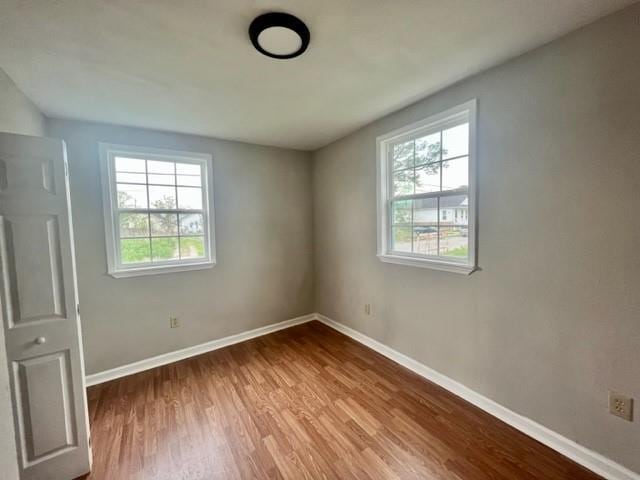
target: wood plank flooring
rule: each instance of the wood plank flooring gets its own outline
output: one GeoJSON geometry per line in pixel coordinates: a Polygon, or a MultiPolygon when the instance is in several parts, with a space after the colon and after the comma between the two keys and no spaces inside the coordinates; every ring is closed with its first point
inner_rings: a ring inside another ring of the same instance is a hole
{"type": "Polygon", "coordinates": [[[312,322],[183,361],[92,387],[88,391],[94,460],[92,473],[85,479],[242,479],[246,478],[329,479],[595,479],[599,477],[448,392],[352,340],[319,323],[312,322]]]}

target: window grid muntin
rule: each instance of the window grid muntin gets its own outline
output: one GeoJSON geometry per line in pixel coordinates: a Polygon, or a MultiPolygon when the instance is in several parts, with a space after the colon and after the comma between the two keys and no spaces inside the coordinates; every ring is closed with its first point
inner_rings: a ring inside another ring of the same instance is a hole
{"type": "Polygon", "coordinates": [[[118,268],[124,269],[178,265],[185,265],[201,262],[210,258],[209,244],[208,203],[207,165],[203,160],[170,156],[164,158],[153,155],[133,154],[122,152],[110,152],[110,162],[113,174],[111,180],[111,195],[115,194],[115,203],[113,211],[115,238],[115,246],[118,268]],[[141,213],[147,215],[148,229],[149,235],[134,237],[122,237],[120,233],[120,213],[141,213]],[[120,185],[144,185],[147,199],[147,208],[119,208],[118,203],[118,187],[120,185]],[[121,241],[127,239],[147,240],[149,244],[149,261],[123,263],[121,241]],[[176,204],[176,209],[154,209],[150,208],[149,186],[174,187],[176,204]],[[173,175],[176,181],[173,185],[150,183],[148,181],[149,172],[148,165],[149,161],[173,163],[173,175]],[[164,214],[177,214],[177,235],[151,235],[151,214],[164,214]],[[165,260],[153,260],[153,238],[177,238],[178,242],[177,251],[179,257],[165,260]],[[202,209],[178,209],[179,201],[178,187],[187,188],[199,188],[201,195],[202,209]],[[180,235],[180,214],[201,214],[203,219],[202,226],[203,234],[180,235]],[[176,166],[179,163],[191,164],[200,166],[200,174],[179,174],[183,176],[200,176],[200,186],[178,185],[176,166]],[[203,237],[203,255],[196,257],[182,257],[181,237],[203,237]],[[145,172],[135,172],[116,170],[116,157],[144,160],[145,172]],[[123,182],[117,182],[117,173],[129,173],[144,174],[147,179],[147,183],[123,182]]]}
{"type": "MultiPolygon", "coordinates": [[[[386,147],[388,192],[387,207],[387,244],[389,253],[419,258],[466,264],[471,258],[471,244],[469,240],[469,223],[467,223],[467,257],[457,257],[442,255],[440,251],[441,231],[441,198],[448,196],[466,195],[469,200],[469,185],[463,188],[442,190],[443,171],[442,164],[463,158],[467,158],[468,182],[471,183],[471,120],[467,111],[452,119],[443,121],[427,130],[421,129],[414,132],[410,132],[386,142],[386,147]],[[414,253],[415,206],[413,200],[436,198],[436,233],[437,255],[414,253]],[[443,131],[468,123],[469,129],[466,154],[443,159],[443,131]],[[415,193],[416,169],[426,165],[434,165],[439,164],[440,190],[422,193],[415,193]],[[437,131],[439,135],[438,161],[426,162],[415,165],[415,144],[416,140],[432,135],[437,131]],[[413,166],[394,169],[393,146],[413,140],[413,166]],[[413,194],[403,195],[395,195],[394,175],[399,172],[413,170],[413,194]],[[403,224],[397,224],[393,222],[393,202],[411,200],[411,225],[403,224]],[[394,227],[411,227],[411,252],[395,250],[394,227]]],[[[468,209],[471,203],[468,199],[467,218],[469,218],[468,209]]]]}

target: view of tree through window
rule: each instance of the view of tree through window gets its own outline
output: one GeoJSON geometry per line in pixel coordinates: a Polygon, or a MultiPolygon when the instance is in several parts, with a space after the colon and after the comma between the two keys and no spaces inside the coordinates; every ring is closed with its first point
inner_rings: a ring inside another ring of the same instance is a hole
{"type": "Polygon", "coordinates": [[[119,235],[121,264],[128,264],[162,262],[177,260],[202,258],[206,256],[204,222],[202,168],[199,164],[115,156],[115,168],[117,200],[117,222],[119,235]]]}
{"type": "Polygon", "coordinates": [[[464,259],[469,257],[468,227],[469,143],[469,123],[465,122],[422,136],[390,144],[387,151],[390,175],[390,200],[391,250],[396,252],[464,259]]]}

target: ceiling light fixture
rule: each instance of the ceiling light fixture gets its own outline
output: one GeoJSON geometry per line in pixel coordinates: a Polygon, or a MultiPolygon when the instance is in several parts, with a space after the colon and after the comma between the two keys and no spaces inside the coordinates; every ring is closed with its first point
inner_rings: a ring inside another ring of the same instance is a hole
{"type": "Polygon", "coordinates": [[[270,57],[280,59],[288,59],[296,57],[300,55],[307,49],[310,39],[310,33],[308,28],[301,20],[294,16],[286,13],[275,12],[271,12],[256,17],[252,22],[249,28],[249,36],[254,47],[263,54],[270,57]]]}

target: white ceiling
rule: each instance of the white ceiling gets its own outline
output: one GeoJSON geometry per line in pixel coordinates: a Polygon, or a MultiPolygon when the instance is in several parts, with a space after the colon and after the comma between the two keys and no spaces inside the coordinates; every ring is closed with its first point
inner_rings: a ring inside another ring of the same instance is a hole
{"type": "Polygon", "coordinates": [[[188,133],[303,149],[315,149],[377,118],[470,75],[533,48],[636,1],[632,0],[214,0],[0,0],[0,65],[45,114],[54,117],[72,118],[188,133]],[[273,60],[254,51],[246,31],[253,17],[270,10],[290,12],[305,20],[311,31],[311,45],[304,55],[293,60],[273,60]]]}

